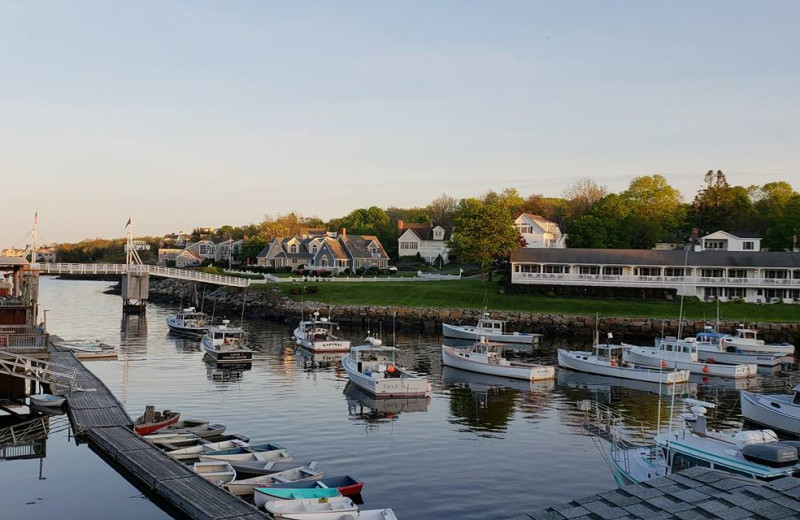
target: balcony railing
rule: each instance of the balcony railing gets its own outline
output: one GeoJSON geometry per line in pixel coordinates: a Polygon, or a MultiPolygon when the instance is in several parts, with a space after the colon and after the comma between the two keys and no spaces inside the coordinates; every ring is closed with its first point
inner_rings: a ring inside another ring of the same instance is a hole
{"type": "Polygon", "coordinates": [[[600,285],[640,286],[645,285],[663,287],[688,286],[774,287],[800,288],[800,279],[794,278],[738,278],[716,277],[674,276],[647,276],[625,275],[586,274],[566,273],[538,273],[512,272],[512,283],[541,283],[584,284],[588,282],[600,285]]]}

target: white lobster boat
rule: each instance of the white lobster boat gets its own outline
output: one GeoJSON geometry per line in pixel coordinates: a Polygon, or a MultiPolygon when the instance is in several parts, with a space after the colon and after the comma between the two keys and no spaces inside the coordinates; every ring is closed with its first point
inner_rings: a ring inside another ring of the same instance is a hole
{"type": "Polygon", "coordinates": [[[721,339],[721,344],[724,348],[729,346],[745,352],[770,352],[780,354],[785,356],[794,355],[795,346],[789,343],[781,343],[767,344],[764,340],[758,339],[758,330],[750,328],[737,328],[735,336],[727,336],[721,339]]]}
{"type": "Polygon", "coordinates": [[[192,337],[202,337],[206,332],[210,324],[210,320],[207,314],[198,311],[193,307],[189,307],[181,310],[175,314],[166,316],[166,323],[170,331],[175,334],[192,337]]]}
{"type": "Polygon", "coordinates": [[[420,376],[400,367],[396,363],[397,347],[383,346],[379,339],[372,337],[366,337],[367,344],[352,347],[349,354],[342,358],[342,364],[351,382],[361,389],[378,398],[405,397],[423,397],[429,395],[431,388],[426,377],[420,376]]]}
{"type": "Polygon", "coordinates": [[[555,375],[555,368],[551,366],[512,362],[503,357],[504,348],[501,344],[491,343],[484,339],[467,348],[457,348],[445,345],[442,346],[442,356],[444,365],[468,371],[509,378],[536,381],[554,379],[555,375]]]}
{"type": "Polygon", "coordinates": [[[230,363],[240,363],[252,360],[252,352],[245,344],[244,332],[241,328],[229,326],[229,320],[224,320],[221,325],[214,326],[210,326],[203,338],[201,343],[207,355],[214,361],[219,364],[230,363]]]}
{"type": "Polygon", "coordinates": [[[477,325],[454,325],[442,323],[443,336],[452,338],[477,341],[483,338],[493,342],[511,343],[520,344],[532,344],[540,338],[541,334],[514,332],[508,332],[505,330],[506,322],[505,320],[490,318],[487,312],[479,319],[477,325]]]}
{"type": "Polygon", "coordinates": [[[757,372],[757,365],[751,364],[730,365],[699,361],[698,356],[696,338],[688,338],[679,340],[675,337],[656,338],[654,347],[647,347],[622,344],[626,347],[623,358],[633,363],[658,368],[687,370],[691,372],[703,375],[736,378],[742,378],[755,377],[757,372]]]}
{"type": "Polygon", "coordinates": [[[698,360],[703,361],[732,364],[749,364],[754,363],[760,366],[773,367],[782,363],[786,356],[782,354],[771,352],[765,352],[743,351],[732,345],[725,345],[723,340],[730,336],[715,331],[712,327],[707,326],[704,331],[696,334],[698,360]]]}
{"type": "Polygon", "coordinates": [[[742,414],[748,421],[775,429],[787,434],[800,435],[800,385],[793,387],[793,394],[760,395],[744,391],[740,392],[742,414]]]}
{"type": "Polygon", "coordinates": [[[591,352],[581,351],[568,351],[564,349],[558,349],[558,362],[560,367],[582,372],[620,378],[666,384],[683,383],[688,382],[690,374],[688,370],[657,370],[623,360],[623,351],[627,348],[621,345],[605,344],[595,344],[591,352]]]}
{"type": "Polygon", "coordinates": [[[350,341],[342,339],[334,334],[334,330],[337,326],[336,323],[329,321],[326,317],[319,318],[319,312],[314,312],[312,319],[301,321],[293,333],[297,345],[315,353],[326,352],[328,353],[333,352],[339,353],[348,352],[351,345],[350,341]]]}

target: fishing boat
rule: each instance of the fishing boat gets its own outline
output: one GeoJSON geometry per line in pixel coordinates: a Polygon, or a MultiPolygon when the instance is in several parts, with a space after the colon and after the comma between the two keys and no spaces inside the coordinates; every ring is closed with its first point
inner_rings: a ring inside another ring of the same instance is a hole
{"type": "Polygon", "coordinates": [[[442,345],[442,356],[444,365],[474,372],[496,376],[533,381],[555,379],[555,368],[551,366],[514,362],[508,360],[503,356],[504,348],[503,344],[491,343],[485,338],[482,339],[465,349],[451,347],[446,345],[442,345]]]}
{"type": "Polygon", "coordinates": [[[687,370],[693,373],[713,376],[735,378],[744,378],[755,377],[757,370],[757,364],[744,364],[734,365],[720,364],[706,361],[702,362],[698,360],[697,342],[695,338],[687,338],[680,340],[675,337],[666,337],[664,338],[656,338],[654,347],[647,347],[622,344],[626,348],[623,355],[626,360],[636,364],[658,368],[687,370]]]}
{"type": "Polygon", "coordinates": [[[760,395],[744,391],[740,393],[742,415],[750,422],[772,428],[786,434],[800,436],[800,385],[793,387],[793,394],[760,395]]]}
{"type": "Polygon", "coordinates": [[[397,365],[396,356],[399,349],[388,346],[383,346],[381,340],[367,336],[366,344],[352,347],[349,354],[342,358],[342,364],[352,383],[370,394],[379,398],[402,397],[423,397],[430,394],[431,387],[426,378],[413,373],[397,365]]]}
{"type": "Polygon", "coordinates": [[[349,497],[333,497],[332,498],[314,499],[276,500],[267,501],[263,504],[263,508],[276,519],[289,518],[285,515],[313,513],[344,513],[359,510],[349,497]]]}
{"type": "Polygon", "coordinates": [[[772,352],[786,356],[794,354],[795,346],[787,342],[767,344],[764,340],[758,339],[758,330],[751,328],[745,328],[742,324],[741,328],[736,329],[735,335],[731,336],[727,336],[721,339],[721,344],[724,348],[729,346],[745,352],[772,352]]]}
{"type": "Polygon", "coordinates": [[[193,471],[206,480],[216,485],[221,486],[227,484],[236,478],[236,472],[229,463],[222,461],[216,462],[197,462],[193,464],[193,471]]]}
{"type": "Polygon", "coordinates": [[[160,433],[165,429],[162,429],[155,433],[142,436],[146,441],[159,446],[167,446],[174,447],[189,446],[197,444],[200,440],[200,437],[192,433],[160,433]]]}
{"type": "Polygon", "coordinates": [[[258,445],[248,445],[229,448],[215,451],[211,453],[203,453],[203,460],[224,460],[229,462],[236,461],[246,462],[247,461],[266,461],[270,460],[291,461],[292,457],[285,448],[278,444],[272,443],[266,443],[258,445]]]}
{"type": "Polygon", "coordinates": [[[309,467],[301,467],[286,470],[281,472],[249,478],[250,479],[235,480],[226,484],[226,489],[231,493],[237,496],[248,496],[254,494],[254,488],[259,487],[267,487],[274,484],[289,483],[294,483],[319,479],[323,477],[323,472],[309,467]]]}
{"type": "Polygon", "coordinates": [[[786,356],[779,353],[741,350],[733,345],[725,345],[722,340],[730,336],[719,332],[707,325],[703,331],[696,335],[697,352],[699,361],[733,364],[749,364],[754,363],[760,366],[773,367],[782,363],[786,356]]]}
{"type": "Polygon", "coordinates": [[[165,410],[161,412],[156,411],[153,405],[147,405],[144,414],[135,420],[134,424],[135,432],[141,436],[151,434],[160,429],[175,423],[180,419],[180,413],[175,411],[165,410]]]}
{"type": "Polygon", "coordinates": [[[691,412],[682,415],[687,424],[682,427],[666,429],[655,435],[654,441],[645,445],[635,446],[622,436],[622,429],[615,426],[609,430],[612,437],[610,458],[615,468],[616,477],[621,485],[636,483],[684,470],[694,466],[702,466],[759,480],[768,480],[800,473],[797,449],[800,443],[780,442],[772,430],[739,431],[734,434],[706,429],[706,408],[713,408],[714,404],[687,398],[684,403],[691,406],[691,412]]]}
{"type": "Polygon", "coordinates": [[[398,520],[392,509],[376,509],[374,510],[362,510],[355,512],[346,512],[339,514],[338,511],[332,513],[328,512],[306,513],[295,513],[279,516],[284,520],[398,520]]]}
{"type": "Polygon", "coordinates": [[[161,433],[186,434],[193,434],[201,438],[208,438],[224,434],[227,426],[220,424],[212,424],[208,421],[202,420],[185,419],[179,421],[172,425],[166,427],[159,432],[161,433]]]}
{"type": "Polygon", "coordinates": [[[319,312],[314,312],[311,320],[302,320],[293,332],[294,337],[298,346],[302,347],[312,352],[320,352],[337,353],[348,352],[351,346],[351,342],[343,339],[334,334],[334,329],[338,327],[335,323],[324,317],[319,318],[319,312]]]}
{"type": "Polygon", "coordinates": [[[252,359],[252,352],[245,344],[244,332],[241,328],[229,326],[229,320],[223,320],[221,325],[213,326],[209,326],[208,330],[202,339],[201,343],[208,357],[218,364],[231,363],[241,363],[252,359]]]}
{"type": "Polygon", "coordinates": [[[519,332],[506,332],[506,320],[490,318],[489,313],[484,313],[476,325],[455,325],[442,323],[443,336],[459,339],[478,341],[483,338],[493,342],[524,344],[532,344],[538,341],[542,335],[538,334],[519,332]]]}
{"type": "Polygon", "coordinates": [[[269,488],[256,488],[254,491],[254,503],[259,507],[264,507],[267,501],[280,500],[322,500],[342,497],[342,494],[335,488],[326,488],[278,489],[273,487],[269,488]],[[269,490],[269,493],[259,491],[260,489],[269,490]]]}
{"type": "Polygon", "coordinates": [[[183,460],[200,458],[202,460],[215,460],[201,458],[201,456],[211,455],[217,452],[249,445],[248,442],[237,439],[228,440],[210,443],[200,443],[196,445],[167,451],[166,453],[171,457],[178,460],[183,460]]]}
{"type": "Polygon", "coordinates": [[[291,469],[306,467],[317,469],[318,461],[301,462],[274,460],[258,460],[256,461],[231,461],[230,464],[236,471],[238,476],[246,478],[277,473],[291,469]]]}
{"type": "Polygon", "coordinates": [[[568,351],[564,349],[558,349],[558,362],[560,367],[587,373],[648,382],[667,384],[683,383],[689,381],[689,370],[657,370],[623,360],[623,351],[627,348],[621,345],[595,343],[591,352],[581,351],[568,351]]]}
{"type": "Polygon", "coordinates": [[[208,315],[198,311],[193,307],[181,309],[177,314],[166,316],[166,323],[171,333],[184,336],[193,337],[202,337],[207,331],[210,324],[210,320],[208,315]]]}
{"type": "Polygon", "coordinates": [[[47,408],[58,408],[62,407],[66,399],[62,397],[44,393],[40,394],[34,394],[29,396],[31,404],[37,406],[47,408]]]}
{"type": "Polygon", "coordinates": [[[343,476],[327,477],[317,480],[275,484],[268,487],[257,487],[254,489],[256,505],[261,498],[260,495],[265,495],[267,500],[282,499],[287,498],[287,495],[295,495],[296,498],[314,498],[313,496],[309,497],[303,497],[299,491],[304,490],[334,490],[343,496],[354,496],[360,494],[364,485],[364,482],[352,476],[343,476]]]}

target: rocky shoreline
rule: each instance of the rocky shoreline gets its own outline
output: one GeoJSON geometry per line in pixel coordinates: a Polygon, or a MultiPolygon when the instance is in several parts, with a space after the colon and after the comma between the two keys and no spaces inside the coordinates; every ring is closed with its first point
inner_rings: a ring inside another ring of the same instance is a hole
{"type": "MultiPolygon", "coordinates": [[[[306,301],[302,303],[283,297],[276,291],[244,293],[240,290],[224,287],[209,286],[198,289],[205,301],[204,306],[207,311],[215,306],[217,315],[238,316],[242,311],[242,294],[245,294],[244,311],[246,317],[294,324],[304,315],[317,310],[334,321],[350,327],[373,328],[381,326],[387,330],[395,324],[397,330],[440,332],[442,322],[461,324],[474,324],[483,312],[479,309],[424,308],[399,306],[332,305],[322,302],[306,301]]],[[[662,334],[673,335],[678,334],[679,319],[669,319],[625,317],[600,317],[597,325],[593,316],[576,316],[510,311],[492,311],[492,317],[508,320],[508,330],[561,336],[592,337],[596,327],[604,334],[610,331],[617,338],[651,338],[662,334]]],[[[150,301],[174,304],[193,301],[194,291],[191,283],[168,279],[150,279],[150,301]]],[[[800,340],[800,323],[753,323],[766,341],[787,341],[797,344],[800,340]]],[[[691,321],[683,323],[682,334],[686,336],[701,332],[706,323],[701,321],[691,321]]],[[[724,321],[720,323],[721,332],[731,332],[738,326],[737,322],[724,321]]]]}

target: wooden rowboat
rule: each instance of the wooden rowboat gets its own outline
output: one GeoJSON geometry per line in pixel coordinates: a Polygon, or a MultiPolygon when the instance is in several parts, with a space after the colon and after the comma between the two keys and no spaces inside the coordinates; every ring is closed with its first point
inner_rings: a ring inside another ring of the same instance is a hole
{"type": "Polygon", "coordinates": [[[245,496],[252,495],[255,487],[260,487],[283,483],[293,483],[317,479],[323,476],[323,472],[307,467],[303,467],[286,470],[282,472],[229,482],[226,487],[229,492],[237,496],[245,496]]]}
{"type": "Polygon", "coordinates": [[[159,446],[189,446],[199,443],[200,437],[190,433],[162,433],[160,432],[142,436],[145,440],[159,446]]]}
{"type": "Polygon", "coordinates": [[[206,480],[216,485],[221,486],[230,482],[236,478],[236,472],[227,462],[220,461],[216,462],[198,462],[193,464],[193,471],[206,480]]]}
{"type": "Polygon", "coordinates": [[[55,408],[59,408],[63,405],[65,401],[64,397],[55,396],[50,394],[35,394],[29,396],[31,404],[41,407],[55,408]]]}
{"type": "Polygon", "coordinates": [[[358,508],[349,497],[334,497],[332,498],[302,499],[288,500],[275,500],[264,502],[263,508],[276,519],[286,518],[286,515],[310,513],[344,513],[358,510],[358,508]]]}
{"type": "Polygon", "coordinates": [[[147,405],[145,412],[143,415],[136,419],[134,425],[136,433],[142,436],[150,434],[160,429],[175,423],[180,419],[180,413],[168,410],[161,412],[155,411],[154,405],[147,405]]]}
{"type": "MultiPolygon", "coordinates": [[[[231,465],[236,471],[238,476],[242,478],[246,478],[277,473],[291,469],[304,467],[317,468],[318,461],[302,462],[276,460],[260,461],[231,461],[231,465]]],[[[204,460],[203,455],[199,459],[204,460]]]]}
{"type": "Polygon", "coordinates": [[[257,501],[260,494],[268,496],[267,500],[287,498],[287,490],[293,491],[321,489],[325,490],[334,489],[344,496],[352,496],[360,494],[364,485],[364,482],[352,476],[342,476],[326,477],[318,480],[276,484],[266,487],[256,487],[254,491],[257,501]]]}

